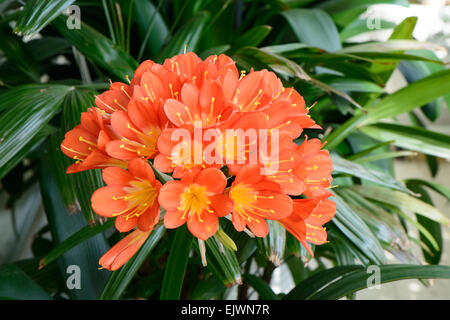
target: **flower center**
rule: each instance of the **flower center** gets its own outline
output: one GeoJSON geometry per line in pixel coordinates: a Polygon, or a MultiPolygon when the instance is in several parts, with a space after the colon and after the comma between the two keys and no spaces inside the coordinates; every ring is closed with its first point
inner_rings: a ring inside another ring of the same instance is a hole
{"type": "Polygon", "coordinates": [[[210,212],[214,212],[208,208],[210,203],[206,187],[196,184],[192,184],[187,187],[181,195],[181,203],[178,209],[183,212],[181,219],[186,219],[187,216],[197,215],[198,221],[203,222],[201,215],[204,210],[210,212]]]}
{"type": "Polygon", "coordinates": [[[131,187],[126,187],[123,189],[129,193],[125,196],[117,197],[113,197],[113,200],[118,200],[120,199],[128,201],[128,208],[125,210],[113,215],[116,216],[127,213],[125,217],[127,220],[134,217],[138,217],[144,213],[148,208],[152,207],[157,196],[157,191],[155,187],[151,185],[149,181],[143,180],[134,180],[130,182],[131,187]]]}
{"type": "Polygon", "coordinates": [[[248,185],[240,183],[230,189],[230,196],[233,202],[233,212],[238,214],[242,217],[249,222],[254,221],[257,223],[261,222],[253,215],[262,217],[265,212],[273,213],[275,211],[272,209],[266,209],[259,207],[254,204],[260,199],[273,199],[273,196],[263,196],[258,194],[260,193],[248,185]]]}

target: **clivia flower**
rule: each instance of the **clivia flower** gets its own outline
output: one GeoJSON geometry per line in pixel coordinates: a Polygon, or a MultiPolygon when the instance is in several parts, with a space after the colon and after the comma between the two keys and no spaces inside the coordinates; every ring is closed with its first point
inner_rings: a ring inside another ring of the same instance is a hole
{"type": "Polygon", "coordinates": [[[209,168],[194,174],[188,174],[181,178],[181,180],[168,181],[161,189],[158,200],[161,205],[166,211],[164,218],[164,224],[167,229],[176,228],[186,223],[192,234],[201,240],[205,240],[215,234],[218,228],[218,222],[219,218],[227,215],[231,210],[231,201],[224,195],[224,191],[226,184],[226,177],[220,170],[213,168],[209,168]]]}
{"type": "Polygon", "coordinates": [[[106,269],[115,270],[124,264],[143,244],[157,223],[163,220],[166,229],[174,229],[186,224],[190,232],[201,241],[215,236],[219,228],[219,220],[226,216],[238,232],[250,229],[255,236],[264,237],[270,232],[267,220],[277,221],[296,237],[309,252],[313,254],[309,243],[321,244],[326,242],[326,232],[323,225],[333,217],[336,209],[334,201],[329,200],[333,166],[328,151],[322,149],[324,144],[318,139],[305,139],[299,146],[295,141],[303,134],[303,130],[320,128],[309,115],[304,99],[294,88],[286,88],[275,74],[267,70],[239,72],[233,60],[225,55],[211,56],[202,61],[193,51],[166,59],[162,65],[146,59],[136,70],[128,84],[117,82],[111,83],[110,89],[95,97],[96,106],[81,114],[81,123],[65,135],[60,150],[77,161],[66,170],[71,173],[92,169],[102,169],[106,185],[93,192],[91,200],[93,210],[100,216],[115,219],[116,229],[121,232],[131,232],[100,259],[100,264],[106,269]],[[166,179],[160,174],[155,175],[158,171],[172,176],[166,179]]]}
{"type": "Polygon", "coordinates": [[[151,230],[155,224],[159,221],[160,207],[157,199],[161,188],[161,183],[155,179],[154,173],[148,162],[139,158],[135,158],[129,162],[128,171],[117,167],[109,167],[103,171],[103,178],[107,185],[97,190],[93,193],[91,201],[93,210],[99,215],[110,218],[116,218],[115,223],[116,228],[122,232],[129,231],[137,226],[140,230],[145,231],[151,230]]]}
{"type": "Polygon", "coordinates": [[[290,215],[292,211],[292,199],[287,195],[282,193],[281,188],[278,184],[267,180],[260,172],[261,168],[258,166],[245,166],[237,175],[235,180],[231,186],[229,192],[229,196],[233,204],[232,221],[234,226],[237,231],[243,231],[247,225],[257,237],[265,237],[269,231],[268,226],[265,219],[274,220],[279,220],[290,215]]]}
{"type": "Polygon", "coordinates": [[[319,245],[323,244],[327,242],[327,236],[326,229],[322,226],[334,217],[336,209],[336,203],[324,197],[319,198],[301,199],[294,199],[292,214],[287,217],[280,220],[279,222],[293,235],[298,239],[309,253],[312,257],[314,255],[312,249],[307,242],[319,245]]]}

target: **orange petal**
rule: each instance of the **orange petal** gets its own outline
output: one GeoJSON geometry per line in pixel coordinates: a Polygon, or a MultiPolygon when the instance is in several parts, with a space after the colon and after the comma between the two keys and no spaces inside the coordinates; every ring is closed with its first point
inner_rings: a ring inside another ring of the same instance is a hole
{"type": "Polygon", "coordinates": [[[155,201],[152,207],[146,210],[142,215],[138,217],[138,228],[143,231],[147,231],[150,230],[158,223],[160,215],[160,209],[159,202],[155,201]]]}
{"type": "Polygon", "coordinates": [[[137,218],[135,217],[128,219],[127,219],[123,216],[118,216],[115,221],[115,225],[116,229],[120,232],[127,232],[131,230],[136,227],[137,223],[137,218]]]}
{"type": "Polygon", "coordinates": [[[268,235],[269,229],[267,223],[264,219],[258,219],[258,222],[254,221],[256,220],[248,221],[247,220],[247,224],[249,228],[255,236],[260,237],[264,237],[268,235]]]}
{"type": "Polygon", "coordinates": [[[121,186],[107,186],[96,190],[92,195],[91,200],[91,205],[93,210],[98,214],[102,216],[109,217],[113,217],[114,214],[127,210],[128,206],[128,202],[120,199],[116,200],[113,199],[119,197],[124,196],[128,193],[125,192],[121,186]]]}
{"type": "Polygon", "coordinates": [[[198,219],[197,215],[190,215],[187,222],[188,228],[193,235],[198,238],[202,240],[206,240],[210,237],[215,234],[218,228],[218,216],[214,213],[210,213],[205,210],[201,215],[202,222],[198,219]]]}
{"type": "Polygon", "coordinates": [[[153,170],[150,165],[146,160],[140,158],[136,158],[131,160],[130,159],[128,167],[131,174],[136,177],[140,178],[140,179],[149,181],[152,185],[155,183],[155,176],[153,170]]]}
{"type": "Polygon", "coordinates": [[[184,190],[186,186],[179,181],[172,180],[164,184],[161,189],[158,197],[158,201],[161,206],[165,209],[169,211],[176,210],[179,205],[181,200],[180,195],[184,190]]]}
{"type": "Polygon", "coordinates": [[[224,188],[226,187],[227,181],[226,177],[223,172],[218,169],[214,168],[208,168],[203,170],[196,176],[195,181],[198,184],[206,187],[208,191],[214,194],[218,194],[223,192],[224,188]]]}
{"type": "Polygon", "coordinates": [[[103,179],[107,185],[128,185],[129,181],[133,180],[133,176],[127,171],[123,169],[116,167],[109,167],[105,169],[104,169],[102,173],[103,179]]]}
{"type": "Polygon", "coordinates": [[[223,194],[218,194],[216,195],[208,197],[211,202],[210,206],[215,212],[219,217],[223,217],[229,214],[232,210],[232,203],[228,196],[227,196],[223,194]]]}
{"type": "Polygon", "coordinates": [[[186,221],[185,219],[181,219],[183,213],[177,210],[167,210],[164,216],[164,224],[167,229],[173,229],[178,227],[184,224],[186,221]]]}
{"type": "Polygon", "coordinates": [[[180,102],[174,99],[167,99],[164,105],[164,110],[167,117],[173,124],[179,127],[183,126],[184,124],[192,122],[191,121],[188,113],[186,110],[186,106],[180,102]]]}
{"type": "Polygon", "coordinates": [[[107,252],[100,258],[99,263],[103,268],[113,271],[118,269],[130,259],[139,249],[148,237],[151,231],[143,232],[138,229],[128,235],[120,241],[115,245],[107,252]]]}

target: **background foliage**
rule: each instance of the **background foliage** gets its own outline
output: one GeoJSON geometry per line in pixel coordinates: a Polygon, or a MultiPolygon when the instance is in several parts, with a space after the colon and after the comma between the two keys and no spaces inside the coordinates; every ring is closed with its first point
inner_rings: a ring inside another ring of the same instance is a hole
{"type": "Polygon", "coordinates": [[[55,1],[33,0],[26,1],[0,0],[0,164],[1,192],[8,195],[7,206],[14,208],[18,199],[25,194],[30,201],[26,218],[32,219],[42,200],[48,224],[33,236],[33,258],[0,265],[0,297],[11,299],[114,299],[125,298],[174,299],[249,298],[255,292],[261,299],[321,299],[354,298],[354,292],[366,287],[368,265],[380,265],[382,283],[407,278],[450,278],[450,267],[438,265],[442,251],[441,228],[449,225],[450,219],[434,207],[429,194],[435,192],[450,200],[450,189],[432,182],[423,180],[396,181],[392,160],[416,152],[424,153],[434,176],[440,168],[438,158],[450,158],[450,137],[426,129],[417,115],[422,112],[431,122],[437,119],[442,108],[450,105],[450,72],[434,53],[437,44],[416,41],[412,35],[418,18],[410,17],[397,25],[381,19],[380,28],[393,30],[386,42],[352,43],[347,39],[368,31],[367,20],[361,16],[371,4],[386,3],[407,6],[407,0],[323,0],[209,0],[55,1]],[[194,51],[204,58],[212,54],[227,53],[244,70],[267,68],[277,73],[286,86],[293,86],[304,96],[312,116],[325,129],[305,131],[308,136],[326,138],[334,163],[334,199],[337,204],[337,215],[327,226],[330,242],[315,249],[316,269],[305,265],[311,258],[295,239],[273,223],[268,238],[256,239],[234,231],[229,221],[224,221],[220,229],[230,236],[238,250],[222,244],[232,242],[213,238],[206,241],[208,266],[202,267],[198,244],[184,227],[173,231],[158,226],[137,254],[119,271],[97,270],[99,257],[122,236],[113,230],[111,221],[100,221],[90,208],[90,195],[104,183],[97,171],[66,175],[65,170],[71,161],[58,150],[64,132],[78,124],[80,113],[93,105],[94,95],[108,87],[108,80],[124,81],[144,59],[160,62],[185,50],[194,51]],[[282,264],[287,265],[296,286],[287,294],[275,294],[270,285],[273,271],[282,264]],[[410,84],[392,94],[385,92],[385,86],[395,69],[399,69],[410,84]],[[81,290],[67,290],[67,265],[79,265],[82,271],[81,290]],[[69,29],[64,12],[73,3],[81,9],[81,29],[69,29]],[[405,113],[410,115],[411,125],[400,124],[395,117],[405,113]],[[386,265],[386,251],[396,257],[398,263],[386,265]],[[415,246],[421,247],[422,255],[412,254],[415,246]]]}

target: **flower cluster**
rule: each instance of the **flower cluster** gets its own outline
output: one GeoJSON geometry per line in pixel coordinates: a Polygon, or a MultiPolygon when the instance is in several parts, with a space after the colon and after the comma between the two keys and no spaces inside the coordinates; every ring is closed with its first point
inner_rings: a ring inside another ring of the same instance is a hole
{"type": "Polygon", "coordinates": [[[285,88],[275,74],[266,70],[239,73],[233,60],[225,55],[211,56],[202,61],[195,53],[189,52],[166,60],[162,65],[149,60],[141,64],[128,84],[117,82],[111,84],[109,90],[95,97],[95,106],[81,114],[81,123],[66,134],[60,150],[77,161],[68,168],[68,173],[101,168],[106,186],[96,190],[92,196],[92,208],[99,215],[115,219],[115,227],[121,232],[133,231],[117,244],[100,259],[100,264],[111,271],[119,268],[137,251],[162,217],[166,228],[176,228],[186,223],[191,233],[200,240],[206,240],[215,234],[219,226],[219,218],[228,216],[237,231],[249,230],[258,237],[265,237],[269,231],[266,220],[275,220],[285,227],[313,255],[309,243],[322,244],[326,242],[326,233],[323,225],[335,215],[335,203],[329,200],[332,164],[328,153],[318,139],[305,139],[299,146],[294,142],[305,128],[321,128],[310,118],[303,97],[293,88],[285,88]],[[162,184],[155,177],[155,171],[171,175],[173,179],[162,184]]]}

